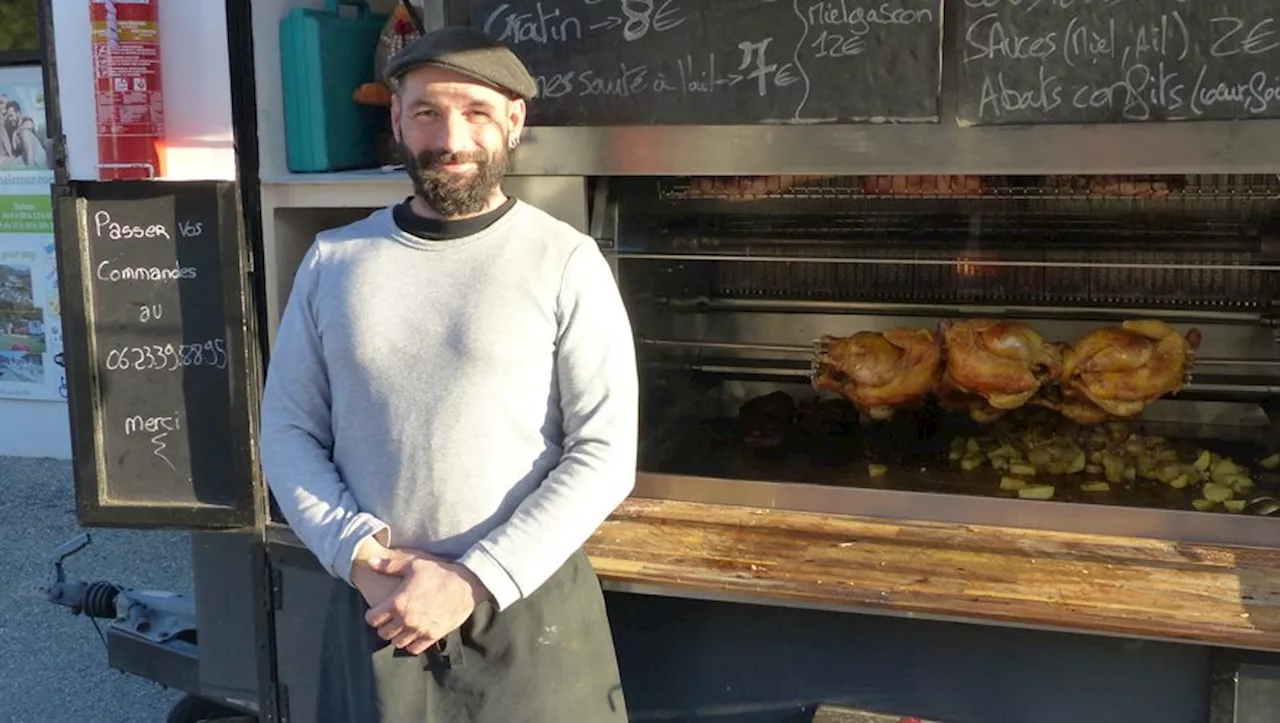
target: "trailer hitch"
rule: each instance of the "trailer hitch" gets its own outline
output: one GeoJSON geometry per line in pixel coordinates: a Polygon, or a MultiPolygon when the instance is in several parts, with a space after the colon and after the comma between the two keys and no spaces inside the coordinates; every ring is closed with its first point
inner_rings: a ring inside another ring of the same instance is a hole
{"type": "Polygon", "coordinates": [[[228,723],[251,723],[256,720],[256,703],[203,695],[199,674],[199,658],[194,601],[192,597],[184,594],[125,587],[109,581],[88,582],[66,579],[65,560],[89,546],[91,539],[88,533],[81,533],[60,545],[52,552],[53,582],[35,587],[49,602],[66,607],[74,614],[109,620],[103,638],[107,648],[109,664],[117,669],[187,693],[170,711],[169,721],[224,721],[228,723]]]}
{"type": "Polygon", "coordinates": [[[107,581],[90,582],[66,579],[65,560],[90,545],[91,539],[88,533],[81,533],[56,548],[52,553],[53,579],[52,584],[36,586],[49,602],[66,607],[74,614],[110,620],[112,630],[159,643],[181,636],[189,638],[193,643],[196,624],[194,601],[188,594],[129,588],[107,581]]]}
{"type": "Polygon", "coordinates": [[[82,550],[90,544],[91,538],[87,533],[83,533],[64,543],[54,550],[51,561],[54,569],[54,582],[50,585],[37,587],[50,602],[68,607],[74,615],[85,614],[91,617],[111,619],[116,617],[116,600],[121,589],[118,585],[103,581],[88,583],[81,581],[67,581],[64,565],[67,558],[82,550]]]}

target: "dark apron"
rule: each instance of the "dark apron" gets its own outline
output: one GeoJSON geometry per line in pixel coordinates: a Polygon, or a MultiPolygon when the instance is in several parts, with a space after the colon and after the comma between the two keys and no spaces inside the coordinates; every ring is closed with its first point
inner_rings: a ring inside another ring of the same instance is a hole
{"type": "Polygon", "coordinates": [[[412,656],[380,638],[363,620],[368,607],[359,591],[345,584],[338,583],[326,618],[317,702],[318,723],[626,723],[627,718],[618,667],[599,582],[585,553],[580,550],[535,592],[499,613],[490,602],[482,603],[460,629],[421,656],[412,656]]]}

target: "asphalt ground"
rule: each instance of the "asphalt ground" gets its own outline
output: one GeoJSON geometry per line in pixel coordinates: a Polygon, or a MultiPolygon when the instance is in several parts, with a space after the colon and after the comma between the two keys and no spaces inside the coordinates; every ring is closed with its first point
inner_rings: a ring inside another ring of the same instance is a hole
{"type": "Polygon", "coordinates": [[[68,579],[105,580],[126,586],[191,593],[190,540],[186,532],[119,530],[80,527],[76,521],[72,469],[69,461],[0,457],[0,569],[4,574],[0,602],[0,721],[19,723],[163,723],[169,709],[182,695],[143,679],[108,668],[105,648],[90,619],[48,602],[33,587],[53,581],[52,550],[82,532],[89,532],[91,544],[67,560],[65,566],[68,579]]]}

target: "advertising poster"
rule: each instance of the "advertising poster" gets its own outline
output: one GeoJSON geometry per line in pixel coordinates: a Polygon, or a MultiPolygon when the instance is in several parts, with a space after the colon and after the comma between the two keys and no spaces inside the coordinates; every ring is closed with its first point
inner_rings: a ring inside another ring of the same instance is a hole
{"type": "Polygon", "coordinates": [[[51,144],[47,134],[42,75],[38,65],[0,67],[0,171],[6,185],[29,183],[46,185],[53,180],[50,168],[51,144]]]}
{"type": "Polygon", "coordinates": [[[0,67],[0,398],[65,400],[65,378],[56,358],[62,351],[50,190],[53,177],[49,162],[51,151],[46,125],[42,79],[39,65],[0,67]]]}

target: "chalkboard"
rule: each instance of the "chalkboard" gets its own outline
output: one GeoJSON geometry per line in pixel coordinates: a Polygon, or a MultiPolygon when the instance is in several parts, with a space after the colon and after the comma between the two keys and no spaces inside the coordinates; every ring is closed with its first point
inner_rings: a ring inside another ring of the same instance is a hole
{"type": "Polygon", "coordinates": [[[67,344],[75,368],[70,368],[73,423],[79,456],[91,450],[95,468],[82,470],[102,507],[173,508],[165,521],[187,523],[240,519],[251,509],[245,387],[242,255],[234,184],[202,183],[121,183],[77,184],[72,195],[77,239],[59,238],[60,242],[75,241],[71,256],[79,260],[75,273],[60,278],[65,294],[77,303],[67,309],[67,344]],[[199,516],[203,507],[223,514],[199,516]]]}
{"type": "Polygon", "coordinates": [[[963,124],[1132,122],[1280,117],[1280,9],[1274,1],[1253,0],[962,0],[960,45],[954,58],[946,59],[959,67],[960,88],[959,115],[963,124]]]}
{"type": "Polygon", "coordinates": [[[540,97],[531,104],[528,122],[533,125],[738,124],[901,121],[937,122],[940,90],[942,0],[507,0],[472,0],[469,6],[470,25],[507,44],[527,64],[538,83],[540,97]]]}

